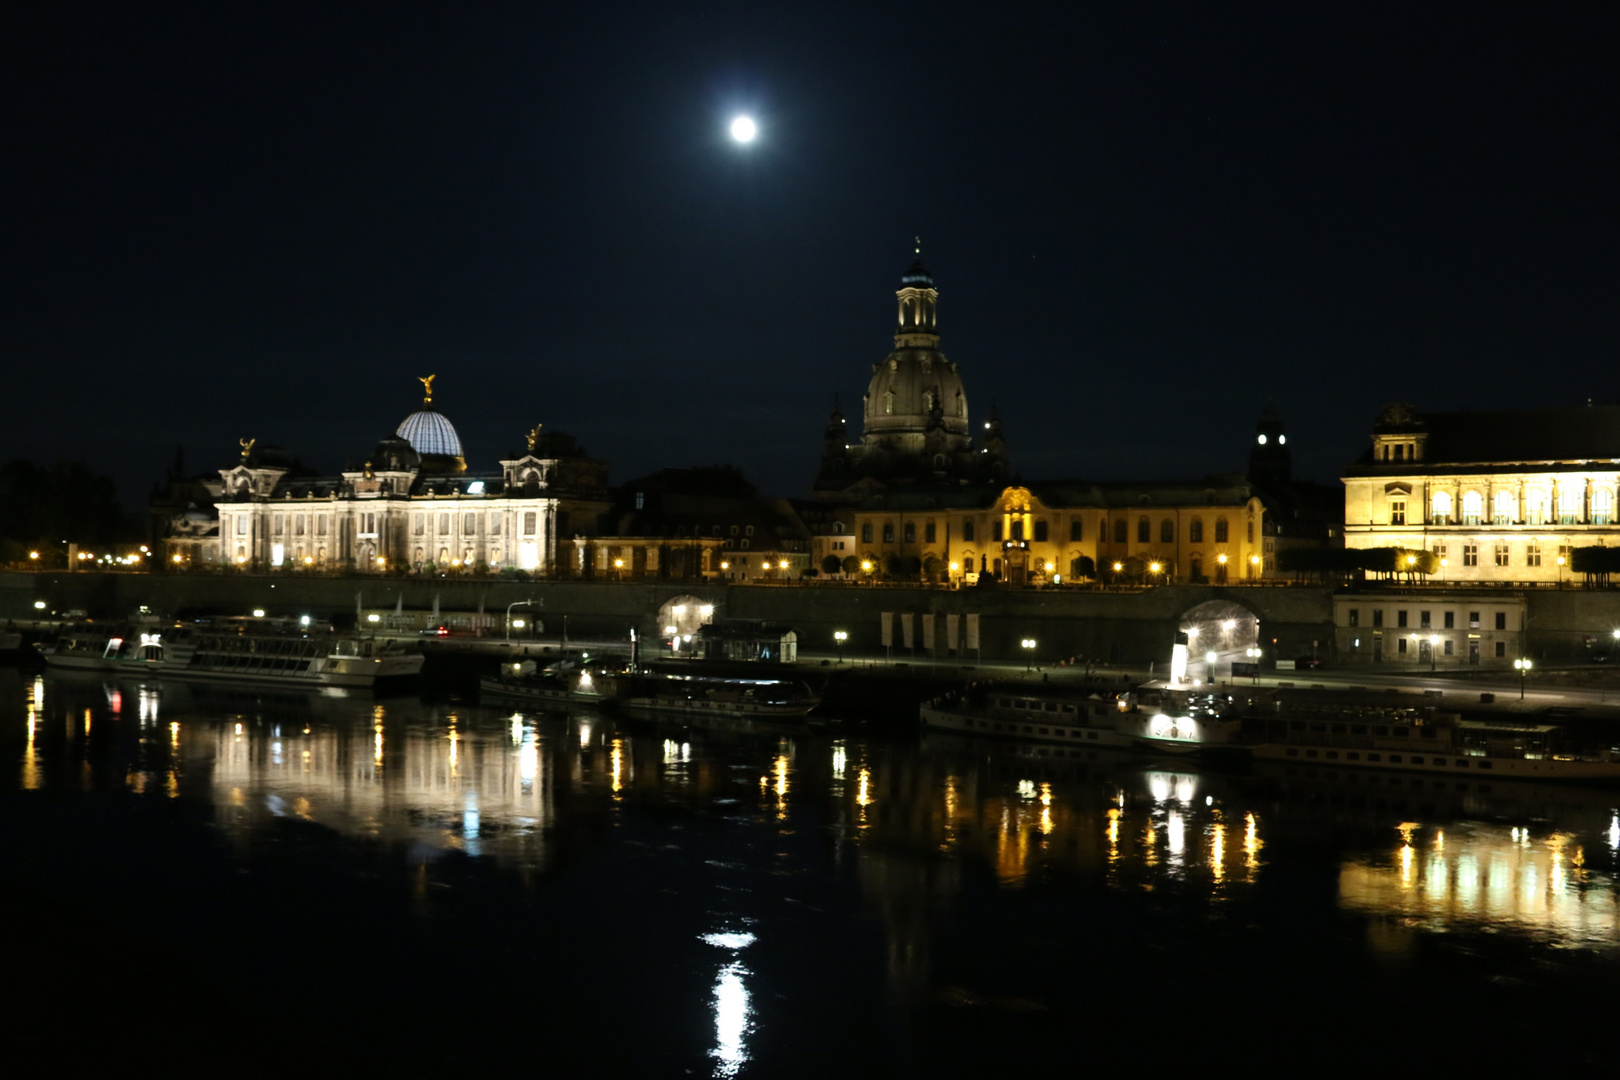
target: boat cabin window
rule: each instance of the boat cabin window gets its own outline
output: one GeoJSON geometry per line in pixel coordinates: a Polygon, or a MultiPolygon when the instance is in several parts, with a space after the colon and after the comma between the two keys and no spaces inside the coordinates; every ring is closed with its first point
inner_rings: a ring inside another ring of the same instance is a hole
{"type": "Polygon", "coordinates": [[[1351,725],[1350,733],[1354,735],[1364,735],[1368,734],[1368,729],[1367,725],[1351,725]]]}
{"type": "Polygon", "coordinates": [[[1403,762],[1403,758],[1402,755],[1396,754],[1391,754],[1389,760],[1392,764],[1399,764],[1403,762]]]}
{"type": "Polygon", "coordinates": [[[1477,763],[1479,768],[1484,769],[1489,769],[1493,767],[1492,761],[1482,760],[1477,763]]]}
{"type": "Polygon", "coordinates": [[[1346,725],[1342,724],[1334,724],[1331,729],[1333,734],[1346,734],[1346,725]]]}
{"type": "Polygon", "coordinates": [[[1373,762],[1381,762],[1381,755],[1378,753],[1369,753],[1367,756],[1368,761],[1373,762]]]}
{"type": "Polygon", "coordinates": [[[1327,725],[1323,723],[1313,723],[1310,727],[1310,731],[1318,733],[1325,733],[1327,730],[1327,725]]]}
{"type": "Polygon", "coordinates": [[[1432,739],[1436,738],[1436,729],[1432,727],[1425,727],[1420,730],[1420,736],[1423,738],[1432,739]]]}
{"type": "Polygon", "coordinates": [[[1386,725],[1377,725],[1374,729],[1376,735],[1383,736],[1388,736],[1390,728],[1386,725]]]}
{"type": "Polygon", "coordinates": [[[1405,726],[1397,726],[1392,728],[1392,732],[1395,736],[1402,737],[1409,737],[1409,728],[1405,726]]]}

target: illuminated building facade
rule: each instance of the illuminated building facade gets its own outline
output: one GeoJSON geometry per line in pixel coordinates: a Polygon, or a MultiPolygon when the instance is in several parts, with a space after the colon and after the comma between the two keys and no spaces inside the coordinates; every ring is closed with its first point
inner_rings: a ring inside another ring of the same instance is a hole
{"type": "Polygon", "coordinates": [[[900,490],[875,493],[851,512],[854,545],[864,573],[961,578],[983,573],[1013,584],[1052,584],[1089,577],[1125,578],[1153,583],[1205,581],[1230,584],[1259,579],[1266,574],[1263,502],[1255,489],[1240,477],[1226,476],[1191,483],[1095,484],[1057,482],[995,488],[980,486],[938,490],[900,490]]]}
{"type": "Polygon", "coordinates": [[[1524,597],[1498,591],[1457,589],[1438,592],[1431,590],[1365,591],[1334,596],[1335,641],[1338,661],[1403,664],[1432,668],[1468,665],[1509,666],[1512,661],[1529,655],[1527,639],[1527,603],[1524,597]]]}
{"type": "Polygon", "coordinates": [[[1608,546],[1620,539],[1616,518],[1617,487],[1620,483],[1620,406],[1420,414],[1404,402],[1387,406],[1377,419],[1368,451],[1344,473],[1345,544],[1352,548],[1393,547],[1433,551],[1439,560],[1437,579],[1448,582],[1555,584],[1568,577],[1571,550],[1585,546],[1608,546]]]}

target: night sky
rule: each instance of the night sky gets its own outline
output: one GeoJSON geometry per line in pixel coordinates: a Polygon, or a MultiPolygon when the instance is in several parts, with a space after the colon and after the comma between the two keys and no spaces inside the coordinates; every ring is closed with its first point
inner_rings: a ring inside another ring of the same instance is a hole
{"type": "Polygon", "coordinates": [[[1286,413],[1298,471],[1325,481],[1363,450],[1375,410],[1397,397],[1434,411],[1618,398],[1620,31],[1612,5],[1350,4],[413,4],[383,4],[17,4],[0,17],[4,132],[4,403],[0,458],[85,457],[138,503],[183,444],[188,472],[230,465],[241,436],[282,445],[328,473],[356,464],[421,401],[416,375],[438,374],[436,404],[459,428],[473,469],[492,468],[535,422],[576,435],[624,481],[657,467],[734,462],[772,494],[807,490],[834,391],[856,422],[870,366],[891,348],[895,290],[917,234],[939,287],[943,350],[960,365],[975,422],[996,402],[1023,477],[1172,478],[1243,468],[1254,417],[1269,398],[1286,413]],[[740,148],[725,132],[737,112],[757,117],[761,138],[740,148]]]}

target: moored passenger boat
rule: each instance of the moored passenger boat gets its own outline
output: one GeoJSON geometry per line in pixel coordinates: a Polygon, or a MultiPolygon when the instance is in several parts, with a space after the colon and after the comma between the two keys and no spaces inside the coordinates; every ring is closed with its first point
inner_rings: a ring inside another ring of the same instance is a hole
{"type": "Polygon", "coordinates": [[[499,675],[480,677],[480,695],[528,701],[558,706],[581,704],[602,704],[613,699],[619,689],[614,675],[571,660],[560,661],[540,670],[533,659],[503,663],[499,675]]]}
{"type": "Polygon", "coordinates": [[[618,701],[619,706],[630,713],[671,714],[690,716],[727,716],[768,719],[803,718],[820,704],[821,698],[804,683],[785,680],[691,675],[647,675],[634,677],[618,701]]]}
{"type": "Polygon", "coordinates": [[[953,693],[923,703],[918,714],[922,725],[929,729],[1028,741],[1118,747],[1130,746],[1131,739],[1119,730],[1119,703],[1115,697],[1066,695],[1043,688],[1015,686],[993,686],[959,694],[953,693]]]}
{"type": "Polygon", "coordinates": [[[56,639],[38,646],[47,666],[112,673],[142,673],[161,677],[316,686],[366,687],[419,674],[425,658],[419,651],[408,651],[398,643],[366,635],[311,631],[280,623],[255,620],[225,620],[217,624],[142,625],[137,627],[89,624],[71,628],[56,639]]]}
{"type": "Polygon", "coordinates": [[[1264,761],[1470,776],[1487,779],[1567,780],[1620,782],[1620,762],[1610,749],[1581,750],[1561,725],[1500,721],[1464,720],[1456,713],[1412,709],[1316,710],[1296,709],[1289,715],[1251,723],[1254,759],[1264,761]]]}

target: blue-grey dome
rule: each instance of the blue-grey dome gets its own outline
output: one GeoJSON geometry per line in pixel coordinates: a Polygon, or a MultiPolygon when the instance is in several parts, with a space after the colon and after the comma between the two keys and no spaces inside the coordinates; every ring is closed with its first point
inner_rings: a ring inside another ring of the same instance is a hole
{"type": "Polygon", "coordinates": [[[407,440],[418,454],[459,458],[463,456],[462,446],[454,427],[446,417],[431,408],[424,408],[409,415],[397,429],[397,435],[407,440]]]}

